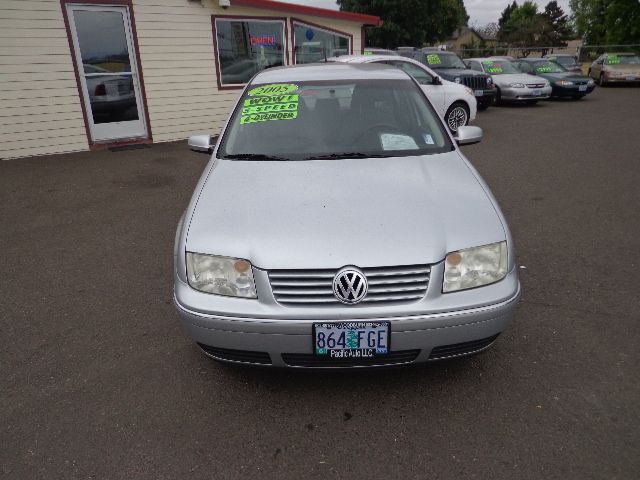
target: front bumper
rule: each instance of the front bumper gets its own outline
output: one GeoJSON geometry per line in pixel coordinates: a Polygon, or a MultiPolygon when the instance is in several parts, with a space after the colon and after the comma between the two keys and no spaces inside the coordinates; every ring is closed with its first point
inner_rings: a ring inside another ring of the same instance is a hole
{"type": "Polygon", "coordinates": [[[622,76],[613,76],[610,74],[605,74],[604,77],[605,82],[610,83],[636,83],[640,82],[640,74],[630,74],[622,76]]]}
{"type": "MultiPolygon", "coordinates": [[[[433,360],[432,350],[437,347],[448,347],[460,344],[478,345],[477,349],[447,350],[453,353],[447,357],[471,353],[488,347],[495,337],[504,330],[513,316],[520,294],[520,286],[515,270],[498,284],[505,283],[499,287],[511,289],[512,293],[501,301],[484,306],[439,312],[398,316],[386,315],[373,318],[359,315],[355,309],[351,317],[341,316],[337,318],[328,311],[325,318],[310,319],[262,318],[197,312],[185,306],[180,299],[181,291],[191,288],[177,281],[174,299],[184,332],[195,341],[203,346],[206,353],[218,359],[280,367],[294,367],[300,365],[288,360],[298,354],[305,354],[310,357],[313,351],[312,326],[314,322],[373,320],[388,320],[391,324],[390,353],[414,351],[416,355],[400,363],[420,363],[433,360]],[[254,356],[259,354],[262,361],[253,361],[254,356]],[[207,347],[215,347],[207,351],[207,347]]],[[[319,368],[331,368],[336,366],[328,362],[319,368]]],[[[376,366],[369,362],[366,366],[376,366]]],[[[379,357],[383,363],[385,357],[379,357]]]]}
{"type": "Polygon", "coordinates": [[[586,90],[580,91],[579,85],[565,86],[559,86],[554,84],[553,87],[552,96],[563,97],[571,97],[582,96],[586,95],[590,93],[595,89],[595,85],[587,85],[586,90]]]}
{"type": "MultiPolygon", "coordinates": [[[[478,105],[483,106],[491,105],[494,103],[496,96],[496,90],[492,88],[493,89],[486,89],[482,90],[482,96],[476,95],[475,97],[477,101],[478,105]]],[[[475,90],[474,93],[475,95],[475,90]]]]}
{"type": "Polygon", "coordinates": [[[532,88],[526,87],[522,88],[506,87],[501,87],[500,91],[501,93],[501,100],[513,102],[528,101],[546,99],[550,97],[552,92],[551,86],[541,88],[532,88]],[[541,92],[535,96],[534,92],[541,92]]]}

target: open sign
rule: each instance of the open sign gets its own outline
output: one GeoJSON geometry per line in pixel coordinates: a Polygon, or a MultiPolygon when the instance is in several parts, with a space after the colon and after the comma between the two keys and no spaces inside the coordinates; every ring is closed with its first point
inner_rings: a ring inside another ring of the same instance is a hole
{"type": "Polygon", "coordinates": [[[276,46],[276,39],[275,35],[262,35],[260,36],[250,36],[250,44],[253,46],[276,46]]]}

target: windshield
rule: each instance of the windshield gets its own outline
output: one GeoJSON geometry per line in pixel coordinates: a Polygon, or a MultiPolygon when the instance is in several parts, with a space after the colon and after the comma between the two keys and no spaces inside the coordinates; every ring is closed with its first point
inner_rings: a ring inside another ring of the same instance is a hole
{"type": "Polygon", "coordinates": [[[445,152],[453,148],[437,116],[419,88],[412,80],[347,80],[304,82],[285,84],[251,85],[244,93],[232,117],[218,152],[220,158],[247,160],[301,160],[421,155],[445,152]]]}
{"type": "Polygon", "coordinates": [[[640,57],[633,55],[609,55],[607,58],[606,64],[609,65],[632,64],[640,64],[640,57]]]}
{"type": "Polygon", "coordinates": [[[485,72],[493,75],[508,74],[516,74],[521,73],[511,62],[504,60],[487,60],[482,62],[483,67],[485,72]]]}
{"type": "Polygon", "coordinates": [[[427,53],[426,52],[425,57],[427,65],[435,69],[468,69],[460,58],[453,54],[427,53]]]}
{"type": "Polygon", "coordinates": [[[545,61],[543,62],[535,62],[534,65],[535,73],[560,73],[568,71],[563,67],[558,64],[551,62],[545,61]]]}
{"type": "Polygon", "coordinates": [[[567,68],[573,67],[577,65],[575,58],[568,56],[562,56],[558,57],[549,57],[549,60],[558,64],[559,64],[564,67],[569,67],[567,68]]]}

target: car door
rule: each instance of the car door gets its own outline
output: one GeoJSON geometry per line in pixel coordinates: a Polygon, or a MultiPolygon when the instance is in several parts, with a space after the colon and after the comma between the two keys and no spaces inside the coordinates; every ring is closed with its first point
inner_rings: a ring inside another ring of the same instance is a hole
{"type": "Polygon", "coordinates": [[[600,74],[602,71],[602,67],[604,63],[606,55],[602,55],[592,64],[591,69],[591,75],[594,79],[598,79],[600,74]]]}
{"type": "Polygon", "coordinates": [[[434,76],[425,69],[420,66],[413,63],[401,60],[392,60],[387,62],[388,63],[401,69],[416,79],[427,96],[439,114],[443,117],[446,112],[445,90],[441,84],[433,84],[434,76]]]}

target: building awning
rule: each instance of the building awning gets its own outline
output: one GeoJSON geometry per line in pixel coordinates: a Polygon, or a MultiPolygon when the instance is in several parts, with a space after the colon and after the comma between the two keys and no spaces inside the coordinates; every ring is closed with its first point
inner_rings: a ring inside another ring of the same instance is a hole
{"type": "Polygon", "coordinates": [[[346,21],[356,22],[364,25],[381,26],[383,23],[380,17],[376,16],[358,13],[341,11],[315,7],[293,4],[270,0],[231,0],[232,6],[235,5],[258,8],[281,11],[298,14],[330,18],[346,21]]]}

